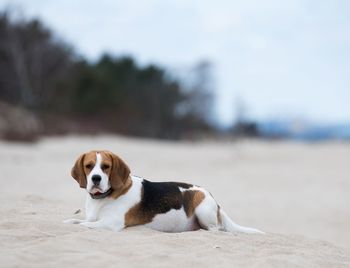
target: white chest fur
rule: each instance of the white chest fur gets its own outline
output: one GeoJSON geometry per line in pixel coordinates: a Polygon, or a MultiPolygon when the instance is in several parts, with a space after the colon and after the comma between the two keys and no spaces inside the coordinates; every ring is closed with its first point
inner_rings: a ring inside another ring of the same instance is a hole
{"type": "Polygon", "coordinates": [[[99,222],[101,226],[108,229],[119,230],[124,228],[125,224],[124,220],[125,218],[125,214],[134,206],[139,203],[141,199],[142,179],[136,177],[132,177],[133,182],[131,187],[127,193],[115,199],[106,198],[102,199],[92,199],[88,193],[86,200],[86,221],[99,222]]]}

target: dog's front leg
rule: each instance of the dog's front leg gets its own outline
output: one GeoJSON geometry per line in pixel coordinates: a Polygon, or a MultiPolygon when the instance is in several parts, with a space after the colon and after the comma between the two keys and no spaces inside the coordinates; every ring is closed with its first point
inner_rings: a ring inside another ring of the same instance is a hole
{"type": "Polygon", "coordinates": [[[85,219],[68,219],[63,221],[63,223],[70,224],[79,224],[91,222],[96,222],[98,218],[98,213],[101,207],[101,205],[100,203],[92,202],[90,198],[88,198],[86,199],[85,208],[85,212],[86,216],[85,219]]]}

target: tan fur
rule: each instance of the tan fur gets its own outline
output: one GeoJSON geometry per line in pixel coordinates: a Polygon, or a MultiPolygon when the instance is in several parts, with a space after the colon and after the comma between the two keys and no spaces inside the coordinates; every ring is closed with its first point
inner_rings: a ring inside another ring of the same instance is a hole
{"type": "Polygon", "coordinates": [[[188,190],[183,193],[184,203],[184,209],[186,213],[187,217],[191,217],[194,213],[196,207],[204,200],[205,196],[203,192],[196,190],[188,190]]]}
{"type": "Polygon", "coordinates": [[[86,188],[86,184],[87,184],[86,180],[86,176],[84,170],[84,162],[86,154],[83,154],[79,156],[79,157],[76,161],[71,171],[71,175],[79,184],[81,188],[86,188]]]}
{"type": "MultiPolygon", "coordinates": [[[[138,225],[142,225],[151,222],[155,215],[143,212],[141,206],[141,202],[131,208],[125,215],[125,227],[129,227],[138,225]]],[[[143,191],[141,194],[142,197],[143,193],[143,191]]]]}
{"type": "Polygon", "coordinates": [[[133,226],[146,224],[152,221],[152,220],[154,216],[153,215],[149,215],[142,213],[142,211],[140,205],[141,204],[137,204],[128,211],[125,215],[125,227],[129,227],[133,226]]]}
{"type": "Polygon", "coordinates": [[[116,199],[122,195],[123,195],[128,192],[128,191],[131,187],[132,185],[132,181],[130,177],[129,177],[124,184],[123,187],[118,190],[113,190],[113,191],[110,196],[111,198],[116,199]]]}

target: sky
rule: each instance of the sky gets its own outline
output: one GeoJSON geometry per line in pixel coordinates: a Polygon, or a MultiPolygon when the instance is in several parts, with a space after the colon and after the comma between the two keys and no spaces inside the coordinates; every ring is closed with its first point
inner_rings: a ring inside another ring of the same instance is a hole
{"type": "Polygon", "coordinates": [[[96,59],[104,52],[110,52],[116,55],[128,54],[134,56],[140,64],[156,63],[170,69],[187,69],[202,60],[208,60],[212,63],[216,100],[216,115],[220,124],[227,125],[233,122],[239,113],[237,107],[241,107],[246,117],[259,120],[293,118],[327,123],[350,122],[350,1],[346,0],[240,0],[193,1],[183,0],[127,0],[101,0],[97,1],[83,0],[14,0],[10,1],[0,0],[0,10],[7,6],[21,7],[24,14],[29,17],[39,17],[62,38],[73,45],[78,52],[92,60],[96,59]]]}

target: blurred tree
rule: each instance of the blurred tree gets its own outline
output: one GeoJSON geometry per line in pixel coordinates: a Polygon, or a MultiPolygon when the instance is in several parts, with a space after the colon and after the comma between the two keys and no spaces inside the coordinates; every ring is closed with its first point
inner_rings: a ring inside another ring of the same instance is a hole
{"type": "Polygon", "coordinates": [[[213,130],[213,112],[214,90],[214,81],[212,73],[212,66],[210,62],[206,61],[201,61],[188,72],[183,79],[182,84],[184,95],[183,99],[177,107],[177,113],[182,121],[181,128],[182,126],[184,132],[192,132],[195,130],[200,130],[201,132],[205,132],[213,130]]]}
{"type": "Polygon", "coordinates": [[[62,120],[74,120],[74,124],[60,124],[62,129],[72,126],[74,131],[78,130],[100,132],[104,131],[158,138],[166,138],[177,139],[197,131],[206,131],[211,128],[209,120],[212,110],[212,92],[210,63],[206,62],[199,63],[191,73],[191,82],[187,84],[173,78],[163,69],[156,65],[142,66],[137,65],[132,57],[114,57],[108,54],[102,55],[98,61],[93,63],[78,57],[71,47],[60,40],[38,20],[11,19],[10,15],[6,12],[0,14],[0,99],[23,107],[36,112],[45,122],[44,130],[53,129],[57,132],[57,124],[52,118],[58,117],[62,120]]]}
{"type": "Polygon", "coordinates": [[[67,77],[73,62],[73,54],[70,47],[56,39],[51,32],[42,25],[42,23],[35,19],[30,21],[20,20],[11,20],[9,14],[5,12],[0,14],[0,93],[0,97],[10,102],[32,109],[42,109],[56,93],[57,83],[67,77]]]}
{"type": "Polygon", "coordinates": [[[74,82],[74,87],[71,91],[71,112],[76,115],[83,116],[87,116],[95,118],[102,115],[104,119],[110,120],[109,126],[110,130],[117,131],[128,134],[147,136],[159,138],[176,138],[179,134],[176,128],[180,121],[175,115],[175,109],[178,104],[184,97],[180,87],[178,83],[167,78],[164,71],[158,67],[153,65],[147,66],[143,68],[137,66],[131,57],[114,58],[109,55],[103,55],[96,64],[85,64],[80,70],[74,82]]]}
{"type": "Polygon", "coordinates": [[[190,87],[189,96],[188,94],[189,105],[192,114],[199,120],[208,124],[210,123],[209,121],[213,112],[212,110],[213,104],[213,93],[214,83],[212,75],[212,66],[210,62],[206,61],[201,61],[193,68],[192,73],[192,79],[190,87]]]}

